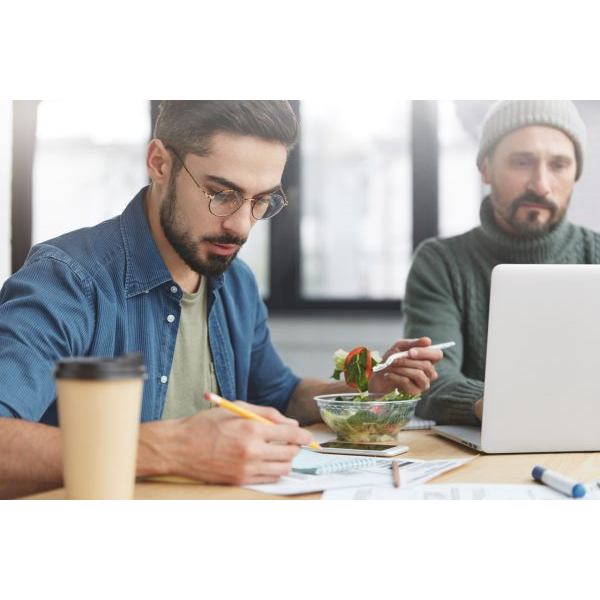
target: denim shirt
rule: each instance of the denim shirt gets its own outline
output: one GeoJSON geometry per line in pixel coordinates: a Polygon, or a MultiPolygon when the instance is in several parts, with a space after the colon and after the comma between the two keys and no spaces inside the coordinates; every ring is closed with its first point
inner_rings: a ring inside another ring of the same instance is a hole
{"type": "MultiPolygon", "coordinates": [[[[143,208],[144,187],[129,204],[121,215],[94,227],[77,230],[33,247],[23,267],[6,281],[0,292],[0,415],[57,425],[56,396],[53,370],[56,359],[73,356],[117,356],[137,351],[143,355],[148,372],[143,394],[141,421],[160,420],[163,410],[178,329],[182,291],[169,272],[152,237],[143,208]]],[[[273,347],[267,324],[267,312],[251,270],[240,259],[236,259],[221,277],[208,279],[208,336],[220,392],[223,396],[275,407],[284,413],[290,396],[299,380],[284,363],[273,347]]]]}

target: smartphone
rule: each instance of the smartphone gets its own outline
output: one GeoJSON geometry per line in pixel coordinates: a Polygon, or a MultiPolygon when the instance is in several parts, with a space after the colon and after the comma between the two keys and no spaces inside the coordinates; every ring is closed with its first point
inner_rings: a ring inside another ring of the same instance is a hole
{"type": "Polygon", "coordinates": [[[408,451],[410,447],[403,445],[364,444],[357,444],[349,442],[333,441],[320,443],[321,449],[316,452],[339,454],[363,455],[370,456],[376,456],[383,457],[394,456],[408,451]]]}

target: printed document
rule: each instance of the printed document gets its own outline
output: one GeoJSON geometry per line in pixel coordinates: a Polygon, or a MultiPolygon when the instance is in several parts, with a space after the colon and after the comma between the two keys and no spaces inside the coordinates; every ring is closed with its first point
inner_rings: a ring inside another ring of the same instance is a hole
{"type": "MultiPolygon", "coordinates": [[[[270,494],[283,495],[303,494],[342,488],[356,488],[365,486],[394,489],[391,466],[391,459],[377,459],[377,465],[321,475],[293,472],[289,475],[280,478],[277,482],[270,484],[260,484],[244,486],[245,488],[270,494]]],[[[462,465],[476,457],[462,459],[432,460],[398,459],[400,470],[400,478],[402,489],[421,484],[443,473],[462,465]]],[[[331,456],[331,460],[339,460],[340,456],[331,456]]]]}
{"type": "MultiPolygon", "coordinates": [[[[321,500],[570,500],[571,498],[544,485],[536,484],[487,484],[465,483],[451,483],[447,484],[431,484],[414,487],[410,489],[368,486],[327,491],[322,495],[321,500]]],[[[598,486],[589,484],[587,494],[582,500],[589,499],[600,499],[600,495],[598,486]]]]}

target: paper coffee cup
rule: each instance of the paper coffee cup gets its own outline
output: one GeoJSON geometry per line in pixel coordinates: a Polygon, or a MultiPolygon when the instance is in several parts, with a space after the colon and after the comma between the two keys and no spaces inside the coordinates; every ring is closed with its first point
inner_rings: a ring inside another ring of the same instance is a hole
{"type": "Polygon", "coordinates": [[[78,357],[58,361],[55,370],[58,399],[58,411],[63,447],[63,474],[68,499],[133,499],[134,491],[138,441],[143,387],[146,371],[141,355],[133,354],[116,358],[78,357]]]}

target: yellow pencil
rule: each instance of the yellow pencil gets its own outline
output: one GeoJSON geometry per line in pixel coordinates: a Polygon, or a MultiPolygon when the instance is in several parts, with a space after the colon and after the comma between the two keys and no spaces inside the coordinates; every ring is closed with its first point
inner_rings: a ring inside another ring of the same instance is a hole
{"type": "MultiPolygon", "coordinates": [[[[275,425],[275,423],[240,406],[216,394],[212,393],[206,392],[203,397],[208,401],[218,406],[222,407],[243,417],[261,422],[266,424],[275,425]]],[[[312,449],[316,450],[320,449],[320,445],[313,441],[309,445],[312,449]]]]}

